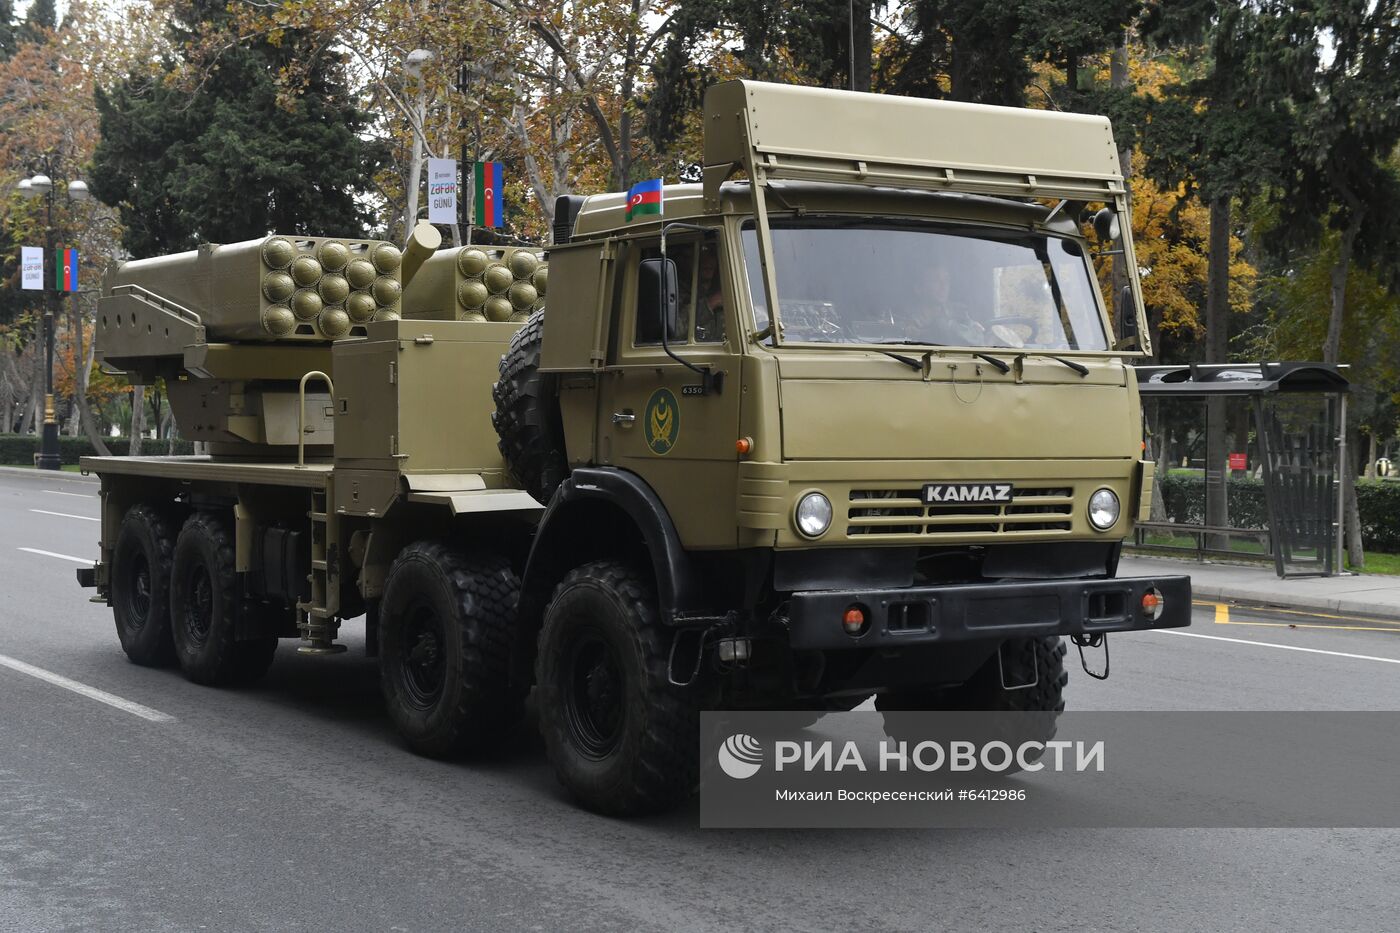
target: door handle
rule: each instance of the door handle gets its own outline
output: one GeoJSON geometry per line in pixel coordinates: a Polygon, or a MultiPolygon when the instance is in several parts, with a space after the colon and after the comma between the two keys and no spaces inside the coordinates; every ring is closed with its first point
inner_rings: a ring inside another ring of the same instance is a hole
{"type": "Polygon", "coordinates": [[[617,425],[630,426],[636,422],[636,414],[630,408],[625,410],[612,413],[612,422],[617,425]]]}

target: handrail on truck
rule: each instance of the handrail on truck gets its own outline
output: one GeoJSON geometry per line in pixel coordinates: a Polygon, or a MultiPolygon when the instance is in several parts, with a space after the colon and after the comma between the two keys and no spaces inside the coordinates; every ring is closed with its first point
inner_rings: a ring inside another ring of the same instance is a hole
{"type": "Polygon", "coordinates": [[[307,382],[314,377],[318,377],[324,381],[332,398],[332,404],[334,399],[334,388],[332,380],[326,373],[319,371],[310,371],[301,377],[299,384],[298,407],[298,458],[297,469],[305,469],[304,454],[304,441],[306,432],[305,421],[305,391],[307,382]]]}

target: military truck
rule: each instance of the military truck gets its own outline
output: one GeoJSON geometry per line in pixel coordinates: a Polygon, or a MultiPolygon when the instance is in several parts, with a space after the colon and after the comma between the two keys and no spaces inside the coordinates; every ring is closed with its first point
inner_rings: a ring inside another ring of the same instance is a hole
{"type": "Polygon", "coordinates": [[[432,228],[420,224],[402,254],[390,243],[283,236],[128,264],[113,272],[99,307],[98,349],[105,363],[139,381],[165,378],[182,432],[209,445],[202,457],[84,458],[102,482],[101,560],[78,577],[113,609],[121,645],[137,664],[177,663],[200,684],[244,683],[267,670],[280,638],[299,638],[301,653],[335,654],[341,621],[364,615],[365,650],[378,658],[388,714],[410,748],[437,757],[486,746],[517,725],[532,687],[548,755],[561,782],[586,807],[619,815],[662,809],[694,792],[700,709],[846,709],[873,695],[878,709],[1062,710],[1067,636],[1083,651],[1105,650],[1108,633],[1188,625],[1191,593],[1187,577],[1116,578],[1121,543],[1151,507],[1153,464],[1142,459],[1138,392],[1127,362],[1147,348],[1126,196],[1107,119],[736,81],[707,92],[702,182],[666,186],[660,215],[639,212],[621,192],[558,199],[552,245],[542,250],[442,249],[432,228]],[[1119,249],[1126,260],[1125,319],[1115,334],[1095,269],[1119,249]]]}

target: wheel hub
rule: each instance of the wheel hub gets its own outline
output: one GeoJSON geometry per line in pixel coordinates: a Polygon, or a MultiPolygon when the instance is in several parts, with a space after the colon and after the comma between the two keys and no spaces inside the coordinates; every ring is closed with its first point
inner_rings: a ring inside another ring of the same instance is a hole
{"type": "Polygon", "coordinates": [[[445,662],[440,628],[437,618],[430,610],[422,609],[413,615],[405,633],[406,650],[400,669],[400,681],[411,704],[420,709],[430,709],[442,694],[445,677],[445,662]]]}
{"type": "Polygon", "coordinates": [[[615,749],[621,737],[624,714],[622,668],[617,654],[608,643],[595,636],[579,639],[570,655],[571,663],[565,667],[566,679],[563,692],[570,731],[583,754],[596,759],[604,757],[615,749]]]}
{"type": "Polygon", "coordinates": [[[183,625],[192,642],[196,644],[204,644],[212,626],[214,599],[212,582],[206,569],[200,566],[192,573],[189,581],[185,611],[183,615],[183,625]]]}

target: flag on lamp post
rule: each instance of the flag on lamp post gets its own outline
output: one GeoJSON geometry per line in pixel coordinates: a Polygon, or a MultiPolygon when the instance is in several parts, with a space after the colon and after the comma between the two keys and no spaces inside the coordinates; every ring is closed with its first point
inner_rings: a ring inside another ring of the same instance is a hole
{"type": "Polygon", "coordinates": [[[21,249],[22,274],[21,285],[22,289],[29,290],[42,290],[44,286],[43,258],[44,248],[24,246],[21,249]]]}
{"type": "Polygon", "coordinates": [[[494,229],[503,225],[503,162],[474,162],[474,205],[475,225],[494,229]]]}
{"type": "Polygon", "coordinates": [[[74,248],[62,248],[55,251],[55,290],[66,292],[74,292],[78,290],[78,250],[74,248]]]}

